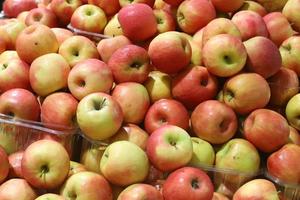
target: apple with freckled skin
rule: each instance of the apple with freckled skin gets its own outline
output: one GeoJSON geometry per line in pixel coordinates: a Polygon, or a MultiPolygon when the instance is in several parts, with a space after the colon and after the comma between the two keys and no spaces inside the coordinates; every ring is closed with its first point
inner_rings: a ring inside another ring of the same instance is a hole
{"type": "Polygon", "coordinates": [[[67,87],[67,79],[70,71],[70,67],[66,60],[60,55],[55,53],[51,53],[39,57],[32,62],[29,72],[30,83],[32,88],[34,92],[41,96],[46,96],[56,91],[67,87]],[[49,76],[49,74],[55,74],[55,76],[49,76]]]}
{"type": "Polygon", "coordinates": [[[212,20],[216,17],[216,13],[215,9],[213,5],[210,1],[204,0],[184,0],[179,6],[177,10],[176,16],[177,18],[177,22],[179,26],[182,31],[189,34],[193,34],[205,26],[212,20]]]}
{"type": "Polygon", "coordinates": [[[291,126],[289,126],[290,130],[289,137],[289,142],[297,145],[300,146],[300,135],[297,130],[298,129],[296,129],[291,126]]]}
{"type": "Polygon", "coordinates": [[[30,26],[29,26],[22,31],[19,35],[16,41],[16,50],[18,54],[21,59],[29,64],[31,63],[37,58],[43,55],[51,53],[56,53],[58,49],[58,42],[55,35],[51,30],[50,28],[44,25],[39,24],[35,24],[30,26]]]}
{"type": "Polygon", "coordinates": [[[282,66],[286,68],[288,68],[296,72],[299,77],[300,75],[300,59],[299,55],[300,53],[299,49],[300,45],[300,36],[292,36],[285,40],[281,45],[279,49],[282,59],[282,66]]]}
{"type": "Polygon", "coordinates": [[[153,186],[147,184],[143,184],[141,183],[139,184],[134,184],[124,189],[119,195],[117,199],[118,200],[141,200],[147,198],[147,200],[163,200],[163,197],[161,193],[153,186]]]}
{"type": "Polygon", "coordinates": [[[113,75],[111,70],[108,65],[101,61],[96,59],[87,59],[80,62],[73,67],[70,72],[68,78],[68,87],[73,96],[80,100],[89,94],[96,92],[100,92],[109,93],[113,85],[113,75]]]}
{"type": "Polygon", "coordinates": [[[256,109],[265,107],[268,103],[270,99],[271,93],[270,88],[267,82],[263,77],[258,74],[254,73],[243,73],[236,75],[227,80],[223,87],[223,101],[232,108],[233,108],[236,113],[244,115],[249,113],[256,109]],[[243,87],[239,87],[242,83],[243,87]]]}
{"type": "Polygon", "coordinates": [[[148,157],[153,166],[159,170],[165,172],[169,172],[184,166],[189,163],[192,158],[193,152],[192,141],[188,133],[183,129],[177,126],[171,125],[165,125],[152,132],[148,140],[146,149],[148,157]]]}
{"type": "Polygon", "coordinates": [[[150,43],[148,51],[151,61],[154,67],[158,70],[165,73],[170,74],[174,74],[178,72],[188,66],[191,60],[192,50],[188,40],[178,32],[172,32],[168,32],[162,33],[155,37],[150,43]]]}
{"type": "Polygon", "coordinates": [[[162,33],[170,31],[175,31],[176,25],[176,23],[174,17],[173,18],[172,14],[165,10],[161,9],[157,9],[153,10],[153,11],[157,21],[157,29],[158,33],[162,33]]]}
{"type": "Polygon", "coordinates": [[[31,10],[30,10],[27,16],[26,15],[25,24],[28,26],[35,24],[42,24],[52,28],[57,26],[57,19],[55,13],[50,10],[46,8],[35,8],[31,10]]]}
{"type": "Polygon", "coordinates": [[[206,68],[201,66],[195,66],[193,67],[189,67],[185,70],[179,73],[173,78],[172,83],[172,94],[174,98],[184,104],[188,109],[192,109],[196,107],[200,103],[207,100],[212,99],[217,93],[218,84],[217,80],[214,76],[210,74],[206,68]]]}
{"type": "Polygon", "coordinates": [[[205,140],[213,144],[221,144],[226,142],[234,136],[236,132],[238,127],[238,123],[236,115],[232,109],[227,105],[216,100],[209,100],[199,104],[192,113],[191,118],[191,122],[194,133],[200,138],[205,140]]]}
{"type": "Polygon", "coordinates": [[[244,0],[232,0],[234,1],[230,0],[212,0],[212,3],[216,9],[216,10],[226,13],[237,11],[243,4],[244,2],[244,0]]]}
{"type": "Polygon", "coordinates": [[[9,178],[23,178],[21,166],[23,155],[24,151],[20,151],[10,154],[8,158],[9,162],[9,178]]]}
{"type": "Polygon", "coordinates": [[[157,101],[153,104],[151,106],[148,110],[144,120],[144,124],[146,131],[150,134],[159,128],[165,125],[175,125],[182,128],[186,130],[189,128],[189,114],[183,104],[182,104],[178,101],[171,99],[162,99],[158,101],[157,101]],[[173,114],[176,113],[176,115],[173,114]]]}
{"type": "Polygon", "coordinates": [[[39,119],[40,111],[40,107],[38,103],[37,98],[29,91],[24,89],[16,88],[17,89],[12,89],[5,92],[0,96],[0,113],[12,116],[12,117],[17,118],[36,121],[39,119]]]}
{"type": "Polygon", "coordinates": [[[152,67],[148,53],[145,49],[139,46],[130,44],[131,45],[126,45],[120,48],[113,53],[110,58],[108,62],[108,65],[111,69],[114,77],[114,81],[117,83],[132,82],[143,83],[147,79],[152,67]]]}
{"type": "Polygon", "coordinates": [[[296,32],[293,30],[291,25],[285,16],[280,12],[273,12],[264,16],[264,18],[263,18],[268,30],[270,37],[271,40],[278,46],[280,46],[284,40],[285,40],[294,35],[296,32]]]}
{"type": "Polygon", "coordinates": [[[9,173],[9,162],[7,154],[4,149],[0,146],[0,184],[2,184],[7,177],[9,173]]]}
{"type": "Polygon", "coordinates": [[[68,38],[74,35],[73,34],[73,33],[67,29],[61,28],[51,28],[51,29],[55,35],[57,39],[59,46],[68,38]]]}
{"type": "Polygon", "coordinates": [[[299,92],[299,82],[297,74],[293,70],[286,68],[281,67],[279,71],[274,75],[268,79],[271,91],[271,96],[270,103],[271,105],[280,106],[285,106],[288,101],[295,95],[299,92]]]}
{"type": "Polygon", "coordinates": [[[0,67],[1,71],[0,72],[0,89],[1,93],[14,88],[21,88],[29,90],[30,89],[29,76],[29,70],[30,66],[25,62],[18,58],[14,58],[12,59],[6,59],[0,60],[0,67]]]}
{"type": "Polygon", "coordinates": [[[237,26],[241,33],[243,41],[247,40],[253,37],[258,36],[268,37],[269,35],[267,27],[262,17],[254,11],[244,10],[245,11],[240,11],[234,14],[231,20],[237,26]]]}
{"type": "Polygon", "coordinates": [[[99,54],[97,50],[96,45],[89,39],[83,36],[76,35],[68,38],[60,45],[58,53],[63,56],[67,61],[72,69],[77,63],[78,63],[87,59],[93,58],[97,59],[99,58],[99,54]]]}
{"type": "Polygon", "coordinates": [[[278,72],[282,65],[282,61],[280,53],[277,47],[270,39],[260,36],[256,36],[244,42],[248,57],[247,60],[246,67],[248,71],[257,73],[264,77],[266,79],[270,77],[278,72]]]}
{"type": "Polygon", "coordinates": [[[143,3],[135,3],[124,7],[119,11],[118,15],[118,19],[119,21],[125,36],[129,38],[132,41],[138,42],[140,41],[144,41],[150,38],[156,34],[157,30],[157,24],[155,16],[151,7],[143,3]]]}
{"type": "Polygon", "coordinates": [[[83,4],[81,0],[70,0],[72,1],[66,0],[52,0],[50,4],[50,9],[54,12],[58,19],[61,25],[67,25],[70,21],[73,14],[76,9],[83,4]]]}
{"type": "Polygon", "coordinates": [[[6,16],[11,18],[19,16],[18,15],[18,14],[24,11],[28,11],[37,7],[37,4],[35,0],[5,0],[3,3],[3,10],[6,16]]]}
{"type": "Polygon", "coordinates": [[[113,53],[117,50],[127,45],[131,44],[131,41],[126,37],[122,35],[118,36],[117,36],[105,39],[100,40],[100,41],[97,46],[97,49],[101,58],[102,61],[106,63],[108,63],[109,60],[113,53]]]}
{"type": "Polygon", "coordinates": [[[244,10],[248,10],[253,11],[257,13],[261,16],[264,17],[267,13],[266,9],[260,4],[255,1],[244,1],[243,6],[239,8],[239,11],[244,10]]]}
{"type": "Polygon", "coordinates": [[[293,144],[286,144],[280,149],[269,156],[267,160],[267,169],[269,174],[273,177],[278,179],[284,183],[291,184],[299,184],[300,180],[300,170],[298,166],[298,164],[300,161],[300,146],[293,144]]]}
{"type": "Polygon", "coordinates": [[[17,179],[11,179],[7,181],[0,186],[0,199],[11,200],[17,200],[15,199],[22,200],[35,200],[36,197],[37,199],[37,195],[33,188],[29,185],[27,181],[23,179],[15,178],[17,179]],[[16,188],[17,190],[19,192],[16,192],[16,188]]]}
{"type": "Polygon", "coordinates": [[[65,198],[56,194],[49,193],[45,193],[47,194],[44,194],[35,199],[36,200],[65,200],[65,198]]]}
{"type": "Polygon", "coordinates": [[[265,109],[257,109],[248,116],[244,122],[243,129],[243,134],[247,140],[256,146],[260,151],[264,152],[269,153],[273,152],[277,150],[288,142],[290,130],[287,120],[282,116],[276,112],[271,110],[265,109]],[[266,123],[269,126],[265,126],[266,123]]]}
{"type": "Polygon", "coordinates": [[[124,117],[124,122],[138,124],[142,122],[150,105],[150,101],[148,93],[145,87],[141,84],[133,82],[124,82],[126,83],[117,84],[112,93],[112,97],[118,102],[122,109],[124,117]]]}
{"type": "Polygon", "coordinates": [[[109,16],[115,15],[120,9],[121,8],[120,5],[119,0],[88,0],[88,3],[91,4],[95,5],[99,7],[109,16]]]}

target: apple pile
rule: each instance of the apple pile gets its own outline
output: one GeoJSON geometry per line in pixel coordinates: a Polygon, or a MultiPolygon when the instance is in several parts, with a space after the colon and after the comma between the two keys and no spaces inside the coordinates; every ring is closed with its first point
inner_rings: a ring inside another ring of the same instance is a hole
{"type": "Polygon", "coordinates": [[[61,131],[79,129],[84,139],[79,163],[70,160],[70,151],[63,142],[49,136],[33,142],[21,151],[11,148],[12,136],[8,133],[0,132],[0,200],[69,199],[87,200],[110,199],[125,200],[129,199],[178,200],[222,200],[230,198],[235,200],[258,199],[266,200],[283,198],[273,182],[278,182],[300,187],[300,95],[299,91],[300,61],[300,15],[300,0],[258,0],[254,1],[236,0],[18,0],[5,0],[3,4],[5,19],[0,19],[0,112],[13,118],[41,122],[44,127],[61,131]],[[272,180],[256,178],[263,170],[272,180]],[[218,172],[213,176],[208,172],[218,172]]]}

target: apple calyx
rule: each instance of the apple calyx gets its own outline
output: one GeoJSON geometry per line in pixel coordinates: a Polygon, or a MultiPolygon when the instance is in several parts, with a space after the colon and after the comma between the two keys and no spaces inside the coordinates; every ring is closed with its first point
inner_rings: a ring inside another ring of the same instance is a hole
{"type": "Polygon", "coordinates": [[[290,52],[292,48],[290,44],[286,44],[288,45],[284,45],[281,47],[285,50],[290,52]]]}
{"type": "Polygon", "coordinates": [[[180,11],[177,15],[177,19],[179,24],[183,19],[184,21],[185,17],[183,13],[181,12],[180,11]]]}
{"type": "Polygon", "coordinates": [[[138,69],[142,67],[142,64],[139,62],[135,61],[129,66],[132,68],[138,69]]]}
{"type": "Polygon", "coordinates": [[[42,165],[40,169],[41,170],[40,173],[39,177],[42,178],[42,176],[45,180],[45,176],[50,170],[48,166],[49,165],[44,164],[46,165],[42,165]]]}
{"type": "Polygon", "coordinates": [[[9,66],[7,65],[9,64],[5,63],[0,66],[2,66],[2,70],[4,70],[9,66]]]}
{"type": "Polygon", "coordinates": [[[99,101],[100,100],[94,100],[93,102],[93,106],[95,110],[100,111],[106,104],[106,100],[108,99],[104,98],[103,99],[99,101]]]}
{"type": "Polygon", "coordinates": [[[191,181],[191,185],[193,189],[199,189],[199,183],[197,179],[194,179],[191,181]]]}
{"type": "Polygon", "coordinates": [[[224,91],[224,99],[225,97],[228,102],[229,102],[233,100],[235,96],[235,95],[232,91],[227,89],[227,90],[224,91]]]}
{"type": "Polygon", "coordinates": [[[233,64],[233,62],[230,56],[226,55],[225,56],[224,54],[223,59],[227,65],[233,64]]]}

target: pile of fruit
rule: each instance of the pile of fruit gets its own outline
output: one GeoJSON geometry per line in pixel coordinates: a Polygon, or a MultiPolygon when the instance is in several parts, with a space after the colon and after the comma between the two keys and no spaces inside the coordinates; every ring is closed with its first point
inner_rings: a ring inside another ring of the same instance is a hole
{"type": "Polygon", "coordinates": [[[0,20],[0,114],[0,200],[143,200],[246,200],[250,199],[269,200],[300,200],[300,102],[299,84],[300,68],[300,0],[292,0],[122,0],[5,0],[3,4],[4,18],[0,20]],[[73,141],[79,131],[82,145],[73,141]]]}

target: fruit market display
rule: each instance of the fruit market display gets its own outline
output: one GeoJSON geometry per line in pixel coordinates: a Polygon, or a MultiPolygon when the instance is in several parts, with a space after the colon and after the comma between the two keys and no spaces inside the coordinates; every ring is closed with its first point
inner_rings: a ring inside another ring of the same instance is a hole
{"type": "Polygon", "coordinates": [[[3,4],[3,16],[0,20],[0,200],[229,200],[300,200],[300,107],[299,78],[300,74],[300,0],[290,0],[135,0],[5,0],[3,4]]]}

